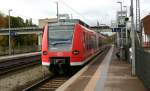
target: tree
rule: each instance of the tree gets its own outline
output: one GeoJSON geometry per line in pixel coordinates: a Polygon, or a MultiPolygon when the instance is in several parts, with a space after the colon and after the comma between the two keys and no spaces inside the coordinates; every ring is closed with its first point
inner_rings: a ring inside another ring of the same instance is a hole
{"type": "MultiPolygon", "coordinates": [[[[25,25],[24,20],[20,17],[18,17],[10,16],[10,21],[11,19],[10,23],[10,27],[13,28],[20,27],[24,27],[25,25]]],[[[7,15],[7,22],[9,18],[7,15]]],[[[8,25],[7,26],[8,28],[8,25]]]]}
{"type": "MultiPolygon", "coordinates": [[[[16,36],[13,36],[11,39],[12,42],[13,40],[12,44],[13,42],[12,47],[15,48],[17,46],[21,46],[36,45],[37,43],[37,35],[20,35],[16,36]]],[[[24,19],[18,16],[19,17],[11,16],[10,17],[11,22],[10,20],[10,26],[11,28],[22,27],[27,27],[36,26],[36,25],[32,23],[32,19],[30,18],[31,19],[26,19],[24,22],[24,19]]],[[[0,12],[0,28],[8,28],[9,26],[8,24],[9,16],[7,16],[0,12]]],[[[5,36],[0,36],[0,47],[8,47],[8,35],[7,37],[5,36]]]]}
{"type": "MultiPolygon", "coordinates": [[[[11,29],[12,28],[21,27],[27,27],[36,26],[36,25],[32,23],[32,18],[28,19],[27,18],[24,22],[24,19],[18,16],[19,17],[10,16],[10,21],[11,19],[10,24],[11,29]]],[[[8,24],[9,18],[8,14],[6,17],[3,13],[0,12],[0,28],[8,28],[9,26],[8,24]]]]}
{"type": "Polygon", "coordinates": [[[6,37],[3,35],[1,35],[0,38],[0,46],[3,47],[7,47],[8,45],[8,37],[6,37]]]}
{"type": "Polygon", "coordinates": [[[28,26],[29,22],[27,18],[25,21],[25,26],[28,26]]]}
{"type": "Polygon", "coordinates": [[[26,19],[25,22],[25,26],[28,27],[34,27],[32,26],[36,27],[36,25],[32,23],[32,18],[28,19],[26,19]]]}
{"type": "Polygon", "coordinates": [[[30,18],[29,21],[29,26],[32,26],[33,25],[32,20],[32,18],[30,18]]]}
{"type": "Polygon", "coordinates": [[[3,14],[0,12],[0,28],[5,28],[7,26],[7,22],[3,14]]]}

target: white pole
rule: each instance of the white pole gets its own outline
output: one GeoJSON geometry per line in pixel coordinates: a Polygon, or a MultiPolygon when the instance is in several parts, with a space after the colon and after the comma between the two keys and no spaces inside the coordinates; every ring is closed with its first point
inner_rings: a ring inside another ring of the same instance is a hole
{"type": "MultiPolygon", "coordinates": [[[[123,46],[123,31],[122,27],[120,27],[121,28],[121,32],[120,36],[121,34],[120,39],[120,43],[121,47],[120,45],[121,49],[120,52],[121,60],[123,57],[123,48],[122,50],[123,46]]],[[[121,24],[119,25],[122,25],[123,18],[121,17],[123,16],[122,13],[122,2],[118,2],[116,3],[120,3],[121,9],[121,13],[120,11],[121,15],[120,18],[120,22],[121,24]]]]}
{"type": "Polygon", "coordinates": [[[136,71],[135,66],[135,36],[134,23],[134,16],[133,9],[134,11],[133,4],[133,0],[131,0],[131,25],[132,23],[131,28],[131,32],[132,46],[132,54],[131,52],[132,56],[132,75],[136,75],[136,72],[135,69],[136,71]]]}
{"type": "MultiPolygon", "coordinates": [[[[126,23],[126,45],[128,45],[128,34],[127,25],[127,21],[126,23]]],[[[127,6],[122,6],[125,8],[126,12],[126,19],[127,17],[127,6]]]]}
{"type": "Polygon", "coordinates": [[[11,37],[10,32],[11,34],[10,29],[10,12],[13,10],[9,9],[11,10],[8,10],[9,18],[8,16],[9,20],[9,55],[11,55],[11,37]]]}
{"type": "MultiPolygon", "coordinates": [[[[122,46],[121,47],[123,46],[123,42],[122,37],[123,37],[122,32],[122,27],[121,30],[120,43],[118,43],[122,46]]],[[[121,17],[120,20],[121,22],[122,20],[122,2],[118,2],[116,3],[120,3],[121,10],[120,14],[121,12],[121,16],[119,17],[121,17]]]]}
{"type": "Polygon", "coordinates": [[[126,14],[126,18],[127,16],[127,6],[123,6],[125,8],[126,14]]]}
{"type": "Polygon", "coordinates": [[[57,6],[57,22],[59,22],[59,9],[58,2],[56,2],[57,6]]]}

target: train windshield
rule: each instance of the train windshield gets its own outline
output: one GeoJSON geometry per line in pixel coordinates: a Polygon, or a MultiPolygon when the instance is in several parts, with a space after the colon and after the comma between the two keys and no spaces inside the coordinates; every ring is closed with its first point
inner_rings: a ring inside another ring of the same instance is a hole
{"type": "Polygon", "coordinates": [[[74,29],[73,30],[73,25],[64,25],[60,26],[62,25],[58,25],[56,26],[49,26],[49,34],[48,32],[49,36],[48,34],[49,38],[49,50],[52,51],[56,51],[54,52],[61,51],[70,51],[72,42],[73,31],[74,29]]]}

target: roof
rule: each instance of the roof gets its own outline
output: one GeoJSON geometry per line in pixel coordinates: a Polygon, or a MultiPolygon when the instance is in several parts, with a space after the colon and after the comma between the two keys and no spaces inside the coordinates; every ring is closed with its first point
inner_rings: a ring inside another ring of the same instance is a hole
{"type": "Polygon", "coordinates": [[[58,21],[63,22],[69,22],[78,23],[86,27],[88,27],[90,26],[79,19],[61,19],[58,21]]]}
{"type": "Polygon", "coordinates": [[[62,24],[60,25],[71,24],[76,24],[77,23],[81,24],[81,25],[86,27],[89,28],[90,26],[82,21],[78,19],[59,19],[59,23],[55,22],[48,22],[49,24],[49,26],[57,25],[62,24]]]}

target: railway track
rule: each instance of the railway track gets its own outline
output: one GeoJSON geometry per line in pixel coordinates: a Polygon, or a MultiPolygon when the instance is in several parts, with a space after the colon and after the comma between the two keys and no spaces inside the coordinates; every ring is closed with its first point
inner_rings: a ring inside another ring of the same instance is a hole
{"type": "Polygon", "coordinates": [[[68,80],[72,75],[55,75],[51,77],[47,77],[40,81],[25,89],[22,91],[54,91],[60,86],[68,80]]]}
{"type": "Polygon", "coordinates": [[[22,90],[23,91],[54,91],[64,83],[75,74],[82,68],[80,67],[76,67],[75,69],[71,69],[71,71],[66,74],[61,75],[57,74],[54,74],[50,76],[48,76],[41,80],[36,82],[35,84],[31,85],[28,87],[22,90]]]}
{"type": "Polygon", "coordinates": [[[16,70],[31,66],[35,65],[40,64],[40,55],[36,56],[34,56],[23,58],[15,59],[6,61],[0,62],[0,75],[2,75],[16,70]]]}
{"type": "MultiPolygon", "coordinates": [[[[54,91],[64,83],[76,73],[82,68],[78,68],[76,69],[72,69],[70,73],[66,75],[54,75],[50,77],[45,77],[45,78],[30,86],[22,90],[25,91],[54,91]]],[[[101,50],[100,54],[104,55],[105,54],[106,54],[109,49],[109,47],[108,47],[105,49],[101,50]]]]}

